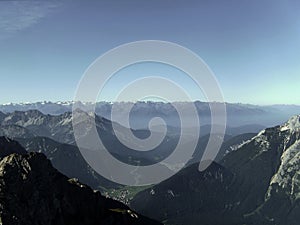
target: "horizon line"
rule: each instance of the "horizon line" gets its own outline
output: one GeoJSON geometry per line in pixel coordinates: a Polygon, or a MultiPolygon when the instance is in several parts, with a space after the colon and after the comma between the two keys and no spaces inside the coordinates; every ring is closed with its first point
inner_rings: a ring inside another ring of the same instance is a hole
{"type": "Polygon", "coordinates": [[[135,103],[133,104],[140,103],[161,103],[165,104],[180,103],[194,103],[198,102],[203,103],[216,103],[233,104],[242,105],[261,106],[300,106],[300,104],[287,104],[283,103],[267,104],[256,104],[252,103],[234,102],[229,102],[223,101],[225,102],[210,101],[212,102],[199,100],[187,101],[169,101],[171,102],[163,101],[156,101],[150,100],[146,101],[142,100],[134,101],[99,101],[95,102],[85,101],[76,101],[72,100],[60,101],[50,101],[44,100],[42,101],[36,101],[16,102],[0,103],[0,106],[5,106],[22,105],[43,104],[48,104],[50,103],[55,104],[59,104],[61,105],[66,104],[70,105],[75,103],[90,104],[107,103],[111,104],[126,103],[135,103]]]}

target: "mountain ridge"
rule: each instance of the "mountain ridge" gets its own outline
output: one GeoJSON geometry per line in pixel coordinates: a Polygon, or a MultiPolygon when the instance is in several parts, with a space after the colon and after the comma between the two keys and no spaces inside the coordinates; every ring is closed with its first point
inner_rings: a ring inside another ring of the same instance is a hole
{"type": "MultiPolygon", "coordinates": [[[[53,102],[43,101],[45,102],[25,103],[20,104],[16,103],[12,104],[4,104],[0,105],[0,110],[7,114],[17,110],[24,111],[36,109],[46,114],[57,115],[72,111],[73,106],[79,105],[92,112],[95,106],[95,113],[110,120],[111,118],[111,110],[114,105],[118,119],[122,119],[127,115],[123,115],[123,109],[133,106],[131,113],[140,120],[142,115],[157,116],[169,115],[171,117],[175,117],[170,119],[172,121],[176,121],[176,112],[172,106],[172,104],[176,104],[178,108],[183,108],[188,104],[193,103],[197,109],[200,118],[201,116],[204,124],[210,124],[210,111],[208,102],[195,101],[193,102],[175,102],[171,103],[157,102],[114,102],[116,103],[108,102],[97,102],[96,104],[88,102],[84,103],[71,101],[63,102],[53,102]]],[[[266,106],[246,104],[236,103],[225,103],[228,116],[228,121],[231,126],[239,126],[247,124],[247,119],[243,117],[247,116],[251,119],[250,124],[257,122],[265,126],[271,126],[280,123],[295,114],[300,113],[300,106],[296,105],[272,105],[266,106]],[[234,117],[239,118],[238,122],[234,117]]],[[[132,126],[136,129],[145,128],[144,120],[133,122],[132,126]]]]}
{"type": "Polygon", "coordinates": [[[136,213],[123,204],[108,198],[102,196],[99,191],[95,191],[79,182],[75,179],[70,179],[63,175],[53,168],[49,160],[42,153],[28,153],[16,142],[4,137],[0,137],[0,151],[1,155],[0,162],[0,220],[2,225],[38,225],[42,224],[49,225],[78,225],[76,224],[89,225],[103,224],[110,225],[132,225],[136,224],[151,225],[158,225],[161,224],[136,213]]]}
{"type": "Polygon", "coordinates": [[[265,129],[255,136],[241,145],[235,150],[226,155],[217,167],[219,172],[215,172],[215,163],[205,171],[199,172],[196,164],[184,169],[180,173],[153,187],[137,194],[130,204],[136,210],[148,216],[173,225],[181,224],[194,225],[201,223],[209,225],[216,224],[239,224],[253,225],[257,224],[274,225],[298,224],[300,217],[300,191],[299,187],[300,181],[300,131],[299,126],[300,116],[296,115],[281,125],[265,129]],[[163,204],[164,208],[153,212],[153,206],[163,204]],[[139,205],[142,198],[147,200],[146,206],[139,205]],[[214,210],[210,211],[210,206],[214,206],[214,210]],[[179,175],[187,173],[187,177],[179,175]],[[174,195],[170,195],[171,190],[174,195]]]}

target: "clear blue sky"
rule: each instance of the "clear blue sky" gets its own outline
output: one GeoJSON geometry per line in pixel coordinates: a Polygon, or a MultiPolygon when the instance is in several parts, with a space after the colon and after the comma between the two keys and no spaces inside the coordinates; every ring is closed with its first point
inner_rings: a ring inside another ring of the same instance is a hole
{"type": "MultiPolygon", "coordinates": [[[[0,103],[49,100],[53,101],[66,100],[72,100],[78,83],[86,68],[99,56],[110,49],[124,43],[147,39],[156,39],[174,42],[189,48],[203,58],[215,74],[221,86],[226,101],[260,104],[300,104],[300,2],[296,0],[218,0],[153,0],[149,1],[133,0],[40,0],[0,1],[0,74],[1,78],[0,103]]],[[[119,89],[126,80],[123,75],[110,84],[107,92],[104,96],[104,100],[110,100],[109,90],[113,92],[119,89]]],[[[191,97],[202,99],[195,89],[191,97]]],[[[184,81],[188,87],[189,81],[184,81]]]]}

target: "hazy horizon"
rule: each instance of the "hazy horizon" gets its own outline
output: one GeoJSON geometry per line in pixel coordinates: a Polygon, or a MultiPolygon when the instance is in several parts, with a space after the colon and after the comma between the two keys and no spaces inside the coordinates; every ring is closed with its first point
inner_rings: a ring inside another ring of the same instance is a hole
{"type": "MultiPolygon", "coordinates": [[[[98,101],[95,103],[113,103],[111,104],[118,103],[139,103],[137,102],[146,103],[193,103],[197,102],[206,103],[210,103],[207,101],[198,100],[188,101],[165,101],[145,100],[147,101],[140,100],[142,101],[139,100],[135,101],[98,101]]],[[[54,101],[46,100],[42,100],[40,101],[34,101],[16,102],[12,102],[0,103],[1,106],[8,105],[20,105],[22,104],[27,105],[39,103],[43,103],[66,104],[73,103],[77,101],[70,100],[54,101]]],[[[226,101],[223,103],[228,104],[246,105],[257,106],[300,106],[300,104],[284,104],[286,103],[279,104],[281,103],[275,104],[256,104],[240,102],[226,102],[226,101]]],[[[80,101],[81,103],[94,104],[93,102],[88,102],[80,101]]]]}

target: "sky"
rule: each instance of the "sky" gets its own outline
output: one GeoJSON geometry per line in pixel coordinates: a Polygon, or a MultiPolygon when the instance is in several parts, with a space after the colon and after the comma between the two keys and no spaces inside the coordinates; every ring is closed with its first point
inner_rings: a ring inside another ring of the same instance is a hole
{"type": "MultiPolygon", "coordinates": [[[[226,102],[258,104],[262,105],[277,104],[300,104],[300,2],[296,0],[178,0],[153,0],[149,1],[131,0],[24,0],[17,1],[0,0],[0,97],[0,104],[11,102],[60,101],[72,100],[82,76],[91,63],[110,49],[129,42],[144,40],[162,40],[176,43],[190,49],[203,59],[213,72],[223,93],[226,102]]],[[[117,93],[129,83],[140,77],[151,75],[159,75],[178,83],[188,92],[192,100],[205,100],[205,95],[186,75],[173,68],[146,63],[145,65],[134,65],[116,74],[107,84],[99,96],[99,100],[113,101],[117,93]]],[[[135,99],[122,99],[130,101],[135,99]]]]}

